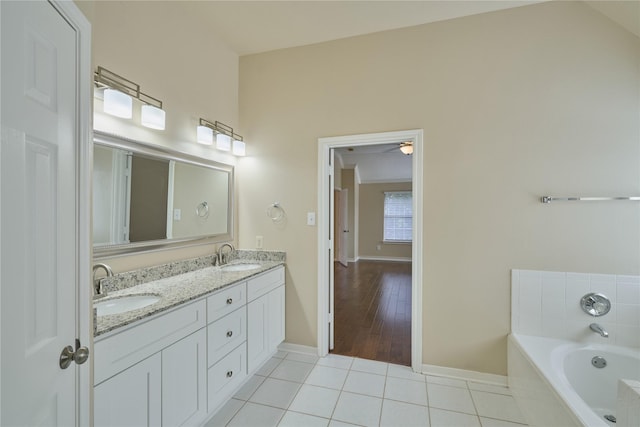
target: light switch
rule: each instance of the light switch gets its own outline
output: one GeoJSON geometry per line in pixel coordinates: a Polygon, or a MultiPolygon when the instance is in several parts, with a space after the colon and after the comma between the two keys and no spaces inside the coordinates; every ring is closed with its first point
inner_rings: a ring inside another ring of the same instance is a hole
{"type": "Polygon", "coordinates": [[[173,218],[175,221],[180,221],[181,219],[181,209],[174,209],[174,213],[173,218]]]}
{"type": "Polygon", "coordinates": [[[316,219],[315,214],[315,212],[308,212],[307,215],[307,225],[311,226],[315,226],[316,219]]]}
{"type": "Polygon", "coordinates": [[[262,249],[263,247],[263,236],[256,236],[256,249],[262,249]]]}

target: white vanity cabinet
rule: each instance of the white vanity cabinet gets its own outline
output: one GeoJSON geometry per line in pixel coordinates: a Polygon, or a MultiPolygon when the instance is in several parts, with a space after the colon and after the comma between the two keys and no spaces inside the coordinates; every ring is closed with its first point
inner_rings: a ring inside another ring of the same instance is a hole
{"type": "Polygon", "coordinates": [[[284,268],[278,268],[248,281],[247,288],[248,297],[247,314],[247,328],[248,332],[247,343],[247,352],[248,374],[252,373],[257,369],[276,351],[278,346],[285,339],[285,291],[284,268]]]}
{"type": "Polygon", "coordinates": [[[199,423],[206,418],[206,330],[206,302],[202,299],[95,342],[94,383],[94,425],[99,426],[128,426],[137,425],[160,426],[174,426],[199,423]]]}
{"type": "Polygon", "coordinates": [[[162,426],[171,426],[192,425],[196,422],[203,420],[207,414],[207,389],[205,380],[207,341],[205,329],[203,328],[163,350],[162,355],[162,426]]]}
{"type": "Polygon", "coordinates": [[[247,282],[243,282],[213,295],[207,298],[208,324],[207,328],[208,342],[208,370],[207,374],[208,388],[208,409],[210,413],[214,412],[236,389],[243,381],[247,374],[246,363],[246,341],[247,337],[246,308],[247,282]]]}
{"type": "Polygon", "coordinates": [[[132,324],[106,336],[97,338],[94,345],[94,426],[173,426],[202,424],[210,416],[242,385],[248,374],[256,370],[273,354],[284,339],[285,301],[284,267],[280,266],[247,280],[236,283],[196,301],[183,304],[172,310],[132,324]]]}
{"type": "Polygon", "coordinates": [[[162,403],[161,388],[161,354],[155,354],[96,386],[94,390],[94,427],[130,426],[161,426],[161,407],[162,403]]]}

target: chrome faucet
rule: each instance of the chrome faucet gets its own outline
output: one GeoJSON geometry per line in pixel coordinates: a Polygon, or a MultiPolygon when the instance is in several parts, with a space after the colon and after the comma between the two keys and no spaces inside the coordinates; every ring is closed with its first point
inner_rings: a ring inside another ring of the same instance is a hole
{"type": "Polygon", "coordinates": [[[217,264],[219,265],[223,265],[227,263],[228,261],[228,257],[229,253],[235,250],[232,244],[228,243],[224,243],[219,247],[217,255],[217,264]],[[223,250],[227,246],[230,250],[226,255],[223,251],[223,250]]]}
{"type": "Polygon", "coordinates": [[[106,273],[106,277],[113,277],[113,272],[110,266],[106,264],[102,263],[96,263],[93,267],[93,284],[94,296],[104,296],[106,293],[103,287],[101,278],[96,278],[96,271],[99,269],[103,269],[106,273]]]}
{"type": "Polygon", "coordinates": [[[592,323],[591,325],[590,323],[590,329],[595,332],[601,335],[602,337],[607,338],[608,338],[609,334],[602,326],[596,323],[592,323]]]}

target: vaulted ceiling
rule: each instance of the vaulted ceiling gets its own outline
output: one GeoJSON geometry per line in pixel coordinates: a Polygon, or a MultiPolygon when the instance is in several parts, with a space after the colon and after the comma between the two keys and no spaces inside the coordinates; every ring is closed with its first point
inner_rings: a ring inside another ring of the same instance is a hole
{"type": "MultiPolygon", "coordinates": [[[[233,50],[240,55],[244,55],[323,42],[370,33],[418,25],[538,3],[547,0],[515,0],[493,1],[478,0],[442,1],[435,0],[425,1],[375,1],[365,0],[335,1],[331,0],[307,1],[184,1],[184,6],[193,18],[202,20],[212,27],[213,31],[233,50]]],[[[592,7],[640,37],[640,1],[636,0],[621,1],[585,1],[592,7]]]]}

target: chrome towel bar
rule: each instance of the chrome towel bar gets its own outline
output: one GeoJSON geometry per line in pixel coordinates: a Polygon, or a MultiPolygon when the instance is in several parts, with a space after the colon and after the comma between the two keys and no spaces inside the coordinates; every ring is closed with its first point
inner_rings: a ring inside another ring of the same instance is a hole
{"type": "Polygon", "coordinates": [[[640,196],[624,197],[560,197],[546,196],[542,196],[540,200],[542,204],[543,203],[548,204],[553,202],[562,201],[640,201],[640,196]]]}

